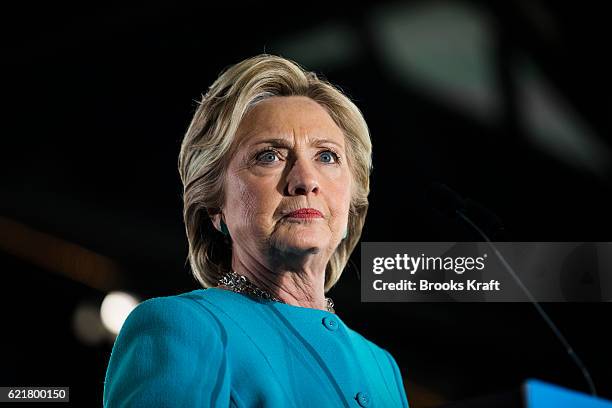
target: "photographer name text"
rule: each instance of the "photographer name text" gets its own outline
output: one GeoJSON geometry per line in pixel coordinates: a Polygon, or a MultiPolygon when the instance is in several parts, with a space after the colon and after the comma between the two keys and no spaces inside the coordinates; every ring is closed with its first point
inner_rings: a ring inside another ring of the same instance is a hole
{"type": "Polygon", "coordinates": [[[497,279],[484,282],[474,279],[463,282],[457,282],[453,280],[446,282],[431,282],[425,279],[421,279],[417,282],[408,280],[402,280],[398,282],[385,282],[381,280],[375,280],[373,283],[373,288],[378,291],[464,291],[501,291],[500,283],[497,279]]]}

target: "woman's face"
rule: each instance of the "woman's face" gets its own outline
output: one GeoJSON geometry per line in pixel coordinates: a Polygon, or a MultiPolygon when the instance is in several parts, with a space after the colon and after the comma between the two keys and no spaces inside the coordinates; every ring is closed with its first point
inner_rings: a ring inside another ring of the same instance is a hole
{"type": "MultiPolygon", "coordinates": [[[[273,97],[260,102],[243,119],[236,134],[238,147],[229,164],[225,182],[225,204],[222,211],[234,244],[233,250],[253,256],[262,251],[299,255],[316,254],[330,257],[341,241],[347,226],[352,187],[352,179],[347,160],[344,135],[323,107],[308,97],[291,96],[287,97],[273,97]],[[319,211],[320,216],[301,217],[289,214],[299,209],[313,209],[319,211]]],[[[218,217],[215,222],[219,228],[218,217]]]]}

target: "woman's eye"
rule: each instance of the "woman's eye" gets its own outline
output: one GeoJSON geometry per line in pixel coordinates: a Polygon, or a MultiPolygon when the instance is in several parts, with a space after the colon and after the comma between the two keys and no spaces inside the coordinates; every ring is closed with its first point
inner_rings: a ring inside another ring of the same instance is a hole
{"type": "Polygon", "coordinates": [[[264,163],[273,163],[278,156],[276,152],[271,150],[267,150],[257,155],[257,160],[264,163]]]}
{"type": "Polygon", "coordinates": [[[339,161],[338,159],[338,155],[335,153],[331,151],[325,151],[320,154],[320,156],[321,160],[325,163],[335,163],[339,161]]]}

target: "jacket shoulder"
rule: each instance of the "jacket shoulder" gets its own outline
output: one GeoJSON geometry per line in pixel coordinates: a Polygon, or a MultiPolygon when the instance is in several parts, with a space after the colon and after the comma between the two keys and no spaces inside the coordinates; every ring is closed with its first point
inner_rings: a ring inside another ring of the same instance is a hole
{"type": "Polygon", "coordinates": [[[189,406],[215,405],[208,402],[224,395],[213,392],[214,388],[228,391],[226,382],[227,376],[219,376],[219,372],[225,373],[225,345],[220,332],[221,328],[213,315],[204,307],[185,294],[172,296],[152,298],[141,303],[131,312],[122,327],[113,347],[106,374],[103,401],[104,406],[171,406],[175,404],[189,406]],[[185,392],[184,384],[194,385],[199,392],[185,392]]]}
{"type": "Polygon", "coordinates": [[[196,328],[201,335],[212,335],[215,331],[214,317],[208,309],[202,304],[198,302],[191,293],[177,295],[151,298],[141,303],[129,314],[120,331],[118,338],[131,334],[140,333],[148,330],[165,331],[167,330],[192,332],[193,335],[198,334],[192,330],[196,328]]]}

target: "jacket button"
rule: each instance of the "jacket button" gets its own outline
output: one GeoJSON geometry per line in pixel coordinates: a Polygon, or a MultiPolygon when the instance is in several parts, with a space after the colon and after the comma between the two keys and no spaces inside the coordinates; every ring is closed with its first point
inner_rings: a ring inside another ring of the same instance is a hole
{"type": "Polygon", "coordinates": [[[371,401],[369,395],[365,392],[358,392],[355,398],[360,406],[365,408],[369,406],[371,401]]]}
{"type": "Polygon", "coordinates": [[[326,328],[331,331],[335,331],[338,329],[339,325],[338,321],[335,318],[331,317],[328,316],[328,317],[323,318],[323,323],[326,328]]]}

